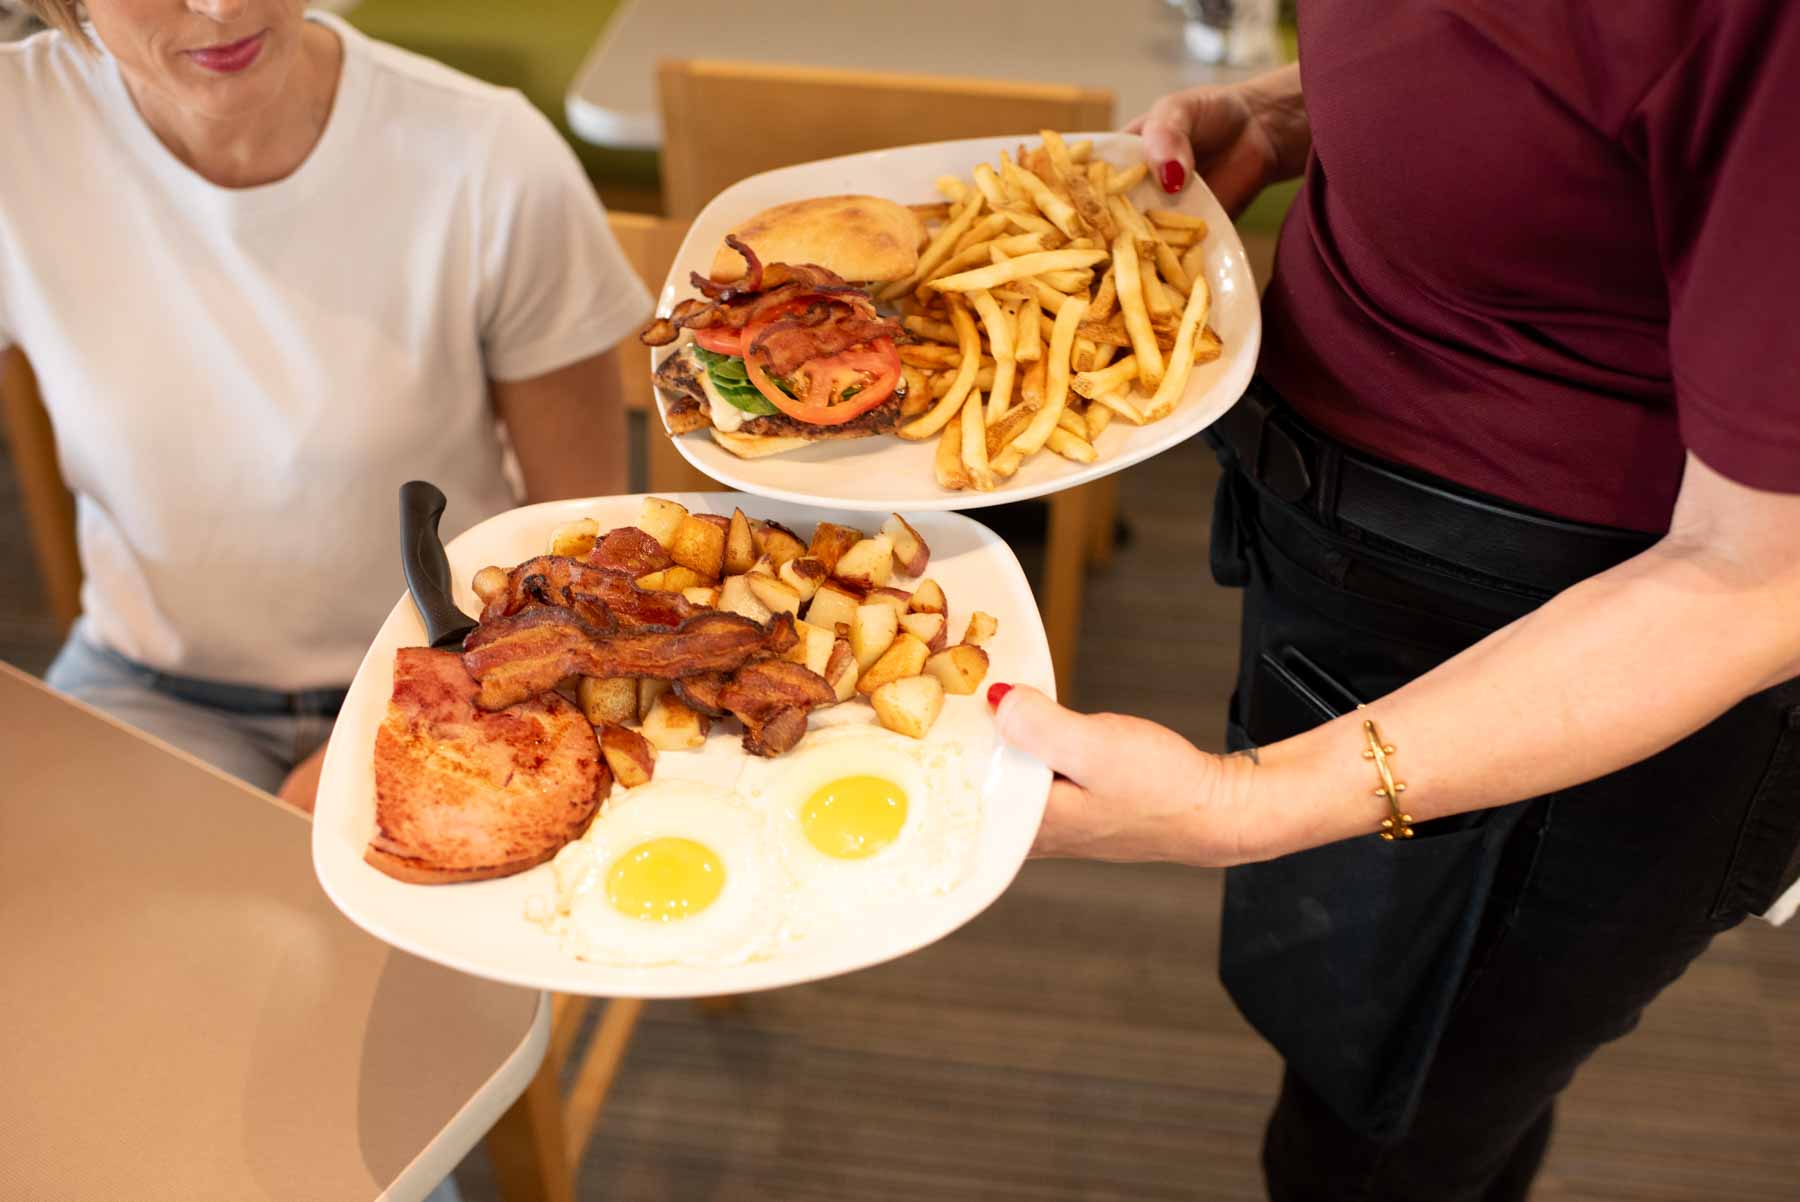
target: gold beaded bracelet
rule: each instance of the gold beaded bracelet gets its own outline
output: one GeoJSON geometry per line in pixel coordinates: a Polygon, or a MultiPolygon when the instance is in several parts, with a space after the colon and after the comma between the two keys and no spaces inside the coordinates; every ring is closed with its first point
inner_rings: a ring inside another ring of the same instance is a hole
{"type": "Polygon", "coordinates": [[[1406,784],[1395,780],[1387,762],[1387,757],[1396,753],[1394,745],[1384,743],[1373,720],[1364,720],[1363,730],[1368,746],[1362,753],[1363,759],[1372,760],[1380,776],[1381,785],[1372,792],[1374,796],[1384,798],[1389,804],[1390,816],[1381,820],[1380,838],[1387,841],[1413,838],[1412,815],[1402,812],[1397,797],[1406,790],[1406,784]]]}

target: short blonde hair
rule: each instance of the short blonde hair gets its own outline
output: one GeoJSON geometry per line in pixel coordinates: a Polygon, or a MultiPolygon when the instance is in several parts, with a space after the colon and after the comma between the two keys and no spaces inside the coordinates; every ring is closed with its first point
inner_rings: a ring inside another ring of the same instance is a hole
{"type": "Polygon", "coordinates": [[[57,30],[82,45],[93,48],[84,28],[78,0],[23,0],[24,7],[50,28],[57,30]]]}

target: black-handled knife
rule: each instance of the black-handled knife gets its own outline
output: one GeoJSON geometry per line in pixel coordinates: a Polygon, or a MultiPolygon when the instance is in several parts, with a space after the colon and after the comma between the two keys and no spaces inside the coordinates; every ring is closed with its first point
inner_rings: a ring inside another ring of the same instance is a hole
{"type": "Polygon", "coordinates": [[[463,613],[453,600],[449,565],[438,528],[447,504],[446,496],[430,482],[413,480],[400,488],[400,516],[403,569],[412,598],[426,629],[429,645],[435,648],[457,648],[478,624],[463,613]]]}

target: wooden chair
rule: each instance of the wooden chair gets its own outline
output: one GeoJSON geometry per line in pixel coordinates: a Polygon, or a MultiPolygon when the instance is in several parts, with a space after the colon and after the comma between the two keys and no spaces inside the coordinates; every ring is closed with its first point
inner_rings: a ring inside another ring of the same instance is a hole
{"type": "Polygon", "coordinates": [[[23,353],[16,346],[0,354],[0,416],[18,480],[24,514],[40,578],[59,634],[65,633],[79,614],[82,573],[77,551],[74,500],[61,477],[53,431],[39,394],[34,374],[23,353]]]}
{"type": "MultiPolygon", "coordinates": [[[[1114,99],[1109,91],[1072,86],[804,68],[727,61],[679,60],[658,64],[664,141],[662,164],[665,209],[673,218],[692,219],[720,190],[749,175],[799,162],[908,144],[994,135],[1033,137],[1042,128],[1070,131],[1107,129],[1112,126],[1114,99]]],[[[1041,604],[1061,696],[1070,697],[1085,568],[1110,556],[1115,489],[1106,481],[1053,495],[1051,501],[1041,604]]],[[[928,199],[931,181],[921,181],[921,199],[928,199]]]]}

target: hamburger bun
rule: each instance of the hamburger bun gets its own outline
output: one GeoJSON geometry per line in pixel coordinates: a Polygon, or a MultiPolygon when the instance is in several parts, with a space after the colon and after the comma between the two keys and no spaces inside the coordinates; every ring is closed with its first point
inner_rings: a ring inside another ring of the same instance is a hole
{"type": "MultiPolygon", "coordinates": [[[[737,226],[730,232],[753,249],[762,263],[816,264],[854,283],[886,282],[905,278],[914,270],[925,234],[922,222],[909,208],[891,201],[869,196],[843,195],[794,201],[767,209],[737,226]]],[[[710,271],[711,279],[725,284],[742,278],[748,267],[742,256],[721,242],[710,271]]]]}

